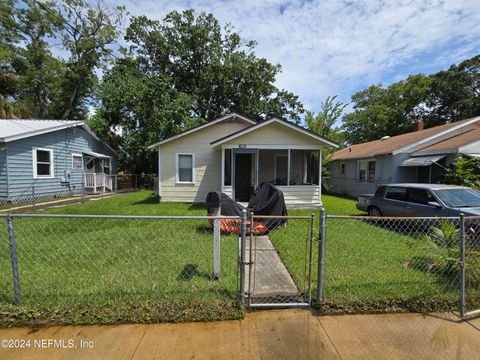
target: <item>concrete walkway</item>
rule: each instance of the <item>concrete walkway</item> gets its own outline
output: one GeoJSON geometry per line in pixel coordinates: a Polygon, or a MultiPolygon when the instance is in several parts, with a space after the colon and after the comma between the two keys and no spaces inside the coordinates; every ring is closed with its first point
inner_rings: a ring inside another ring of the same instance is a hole
{"type": "Polygon", "coordinates": [[[35,331],[24,328],[0,329],[0,339],[12,339],[31,342],[27,349],[10,349],[0,348],[0,359],[32,359],[43,360],[66,359],[261,359],[442,359],[478,359],[480,355],[480,319],[465,322],[451,314],[425,315],[407,314],[329,316],[314,316],[310,311],[291,310],[248,313],[244,320],[201,323],[141,325],[52,327],[35,331]],[[54,347],[54,339],[59,347],[62,342],[67,348],[54,347]]]}
{"type": "MultiPolygon", "coordinates": [[[[252,257],[254,261],[254,270],[250,280],[249,267],[246,267],[246,281],[247,287],[251,280],[252,297],[253,303],[257,302],[301,302],[300,294],[293,280],[268,236],[255,236],[252,240],[256,242],[252,248],[252,257]]],[[[250,262],[250,244],[249,237],[247,237],[246,256],[247,262],[250,262]]]]}

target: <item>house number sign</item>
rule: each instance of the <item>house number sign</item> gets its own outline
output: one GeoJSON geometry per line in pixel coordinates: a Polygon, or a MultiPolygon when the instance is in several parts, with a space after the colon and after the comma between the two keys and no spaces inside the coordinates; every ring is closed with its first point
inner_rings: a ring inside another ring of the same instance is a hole
{"type": "Polygon", "coordinates": [[[241,148],[247,148],[247,145],[245,144],[239,144],[238,147],[241,148]]]}

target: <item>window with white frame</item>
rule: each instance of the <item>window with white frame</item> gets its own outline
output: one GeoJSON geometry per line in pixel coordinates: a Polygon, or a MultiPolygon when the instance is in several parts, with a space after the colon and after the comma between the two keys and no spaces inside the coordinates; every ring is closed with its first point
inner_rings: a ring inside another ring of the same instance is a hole
{"type": "Polygon", "coordinates": [[[37,148],[33,148],[32,152],[33,164],[33,178],[53,178],[54,174],[53,157],[53,150],[51,149],[37,148]]]}
{"type": "Polygon", "coordinates": [[[376,168],[376,161],[374,160],[359,160],[357,163],[358,175],[357,179],[361,182],[374,182],[375,180],[376,168]]]}
{"type": "Polygon", "coordinates": [[[194,154],[188,153],[176,153],[176,179],[177,183],[194,183],[194,171],[195,161],[194,154]]]}
{"type": "Polygon", "coordinates": [[[72,169],[77,170],[83,170],[83,155],[81,154],[77,154],[73,153],[72,156],[72,169]]]}

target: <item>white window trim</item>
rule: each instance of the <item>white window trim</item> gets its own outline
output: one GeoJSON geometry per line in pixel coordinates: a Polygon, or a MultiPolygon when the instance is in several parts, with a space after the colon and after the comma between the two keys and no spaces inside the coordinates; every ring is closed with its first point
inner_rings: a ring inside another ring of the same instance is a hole
{"type": "Polygon", "coordinates": [[[193,153],[176,153],[176,183],[179,184],[195,184],[196,175],[195,166],[195,154],[193,153]],[[179,178],[179,157],[183,155],[193,156],[192,157],[192,180],[191,182],[185,181],[180,181],[179,178]]]}
{"type": "Polygon", "coordinates": [[[84,167],[83,154],[79,153],[72,153],[72,170],[84,170],[84,167]],[[74,167],[74,163],[73,158],[76,157],[81,157],[82,159],[82,163],[81,161],[82,167],[80,168],[76,168],[74,167]]]}
{"type": "Polygon", "coordinates": [[[274,154],[274,180],[278,179],[277,178],[277,162],[279,157],[283,157],[287,158],[287,184],[288,182],[288,154],[274,154]]]}
{"type": "Polygon", "coordinates": [[[54,162],[53,149],[44,148],[40,148],[34,147],[32,150],[33,178],[36,179],[45,179],[54,178],[54,162]],[[37,150],[49,152],[50,154],[50,175],[38,175],[37,172],[37,150]]]}

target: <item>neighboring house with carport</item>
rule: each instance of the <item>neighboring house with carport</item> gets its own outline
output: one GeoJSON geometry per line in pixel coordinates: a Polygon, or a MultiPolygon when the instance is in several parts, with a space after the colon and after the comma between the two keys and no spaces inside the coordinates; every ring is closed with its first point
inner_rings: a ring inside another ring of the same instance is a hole
{"type": "Polygon", "coordinates": [[[444,173],[446,167],[450,166],[458,154],[473,157],[480,157],[480,116],[431,128],[423,129],[423,121],[415,123],[413,132],[391,137],[387,136],[377,140],[349,146],[334,153],[329,164],[330,176],[328,180],[328,188],[330,192],[355,197],[362,193],[373,193],[379,184],[392,183],[437,183],[444,173]]]}
{"type": "Polygon", "coordinates": [[[31,200],[33,196],[40,198],[46,198],[63,196],[80,192],[83,184],[87,193],[94,193],[102,191],[111,191],[113,186],[113,177],[116,173],[117,155],[114,150],[100,141],[84,122],[67,120],[40,120],[0,119],[0,203],[27,201],[31,200]]]}
{"type": "Polygon", "coordinates": [[[287,205],[298,204],[321,204],[321,153],[327,147],[338,147],[336,143],[290,122],[274,118],[259,123],[237,114],[230,114],[162,140],[149,147],[158,151],[158,173],[159,183],[158,190],[161,201],[201,203],[205,201],[207,194],[212,191],[220,191],[241,202],[247,202],[254,189],[264,182],[270,182],[283,191],[287,205]]]}

